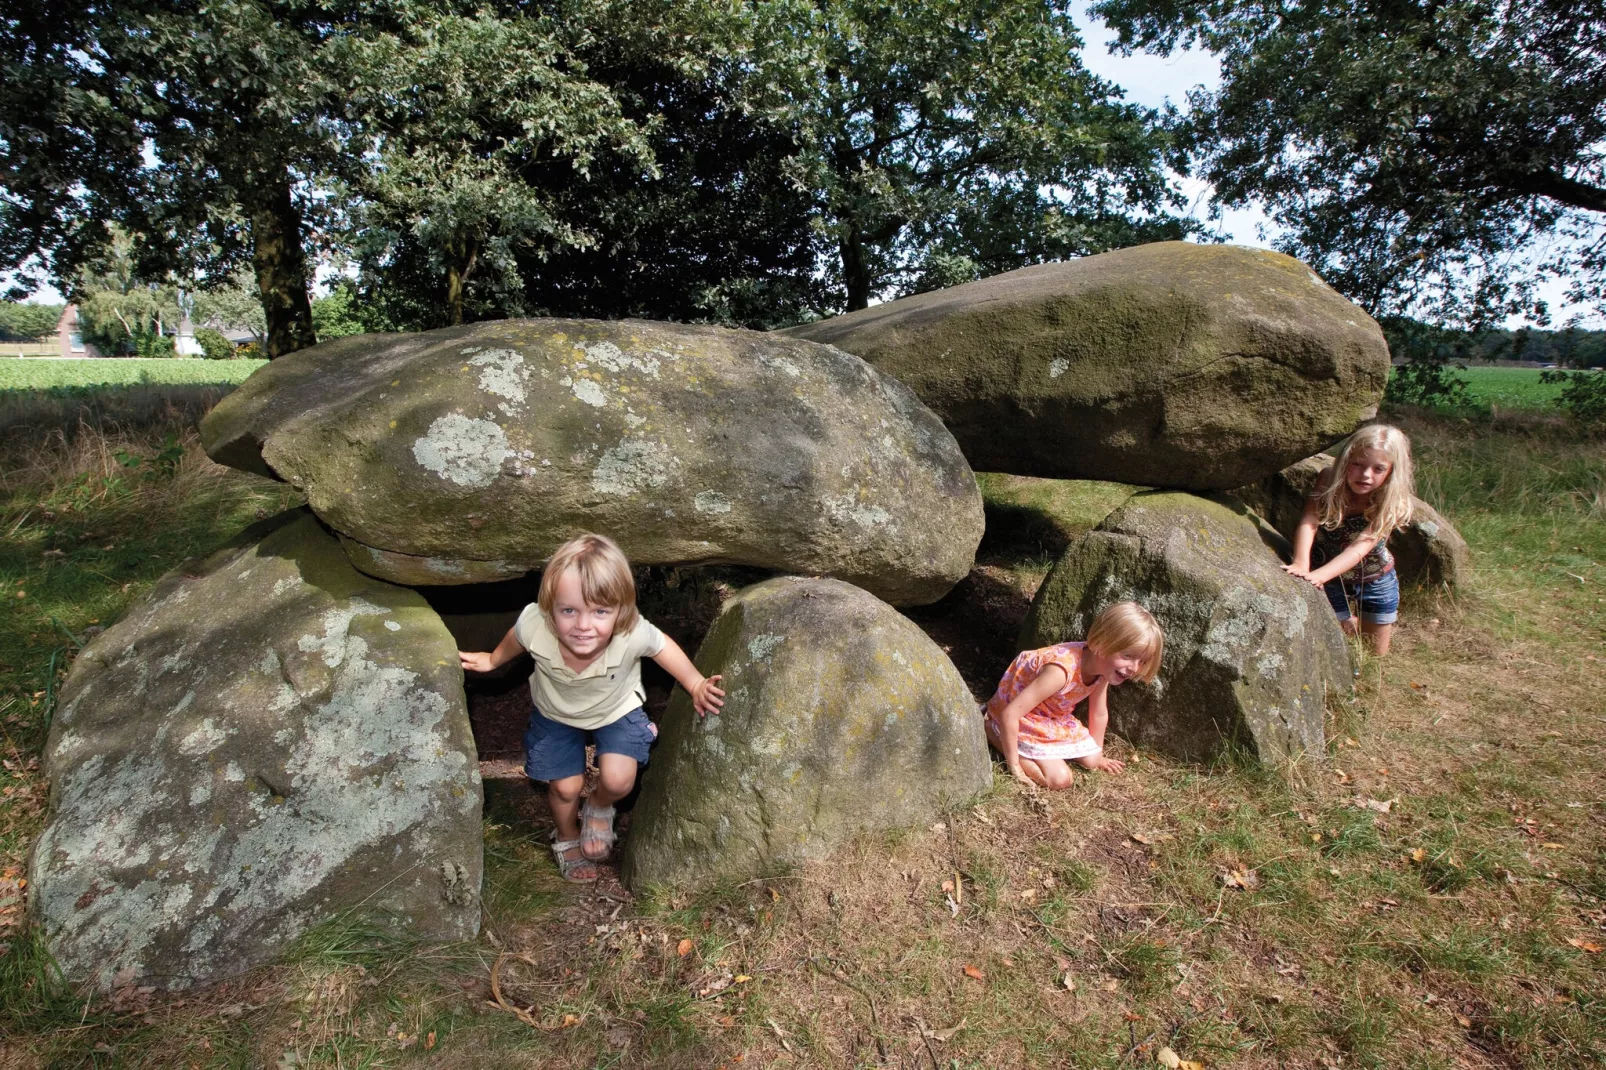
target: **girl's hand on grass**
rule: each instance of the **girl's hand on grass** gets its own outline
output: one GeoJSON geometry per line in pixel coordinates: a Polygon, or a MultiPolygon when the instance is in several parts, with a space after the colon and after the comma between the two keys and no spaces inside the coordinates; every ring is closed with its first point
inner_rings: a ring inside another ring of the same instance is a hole
{"type": "Polygon", "coordinates": [[[1086,768],[1097,771],[1112,773],[1118,773],[1123,771],[1126,763],[1101,754],[1092,757],[1086,768]]]}
{"type": "Polygon", "coordinates": [[[464,671],[483,672],[490,672],[496,667],[492,660],[492,652],[467,652],[459,651],[460,663],[461,667],[464,671]]]}
{"type": "Polygon", "coordinates": [[[1019,765],[1010,767],[1010,772],[1014,780],[1030,788],[1035,788],[1038,786],[1024,771],[1019,765]]]}
{"type": "Polygon", "coordinates": [[[718,674],[705,678],[692,689],[691,693],[694,709],[701,718],[710,713],[719,713],[723,703],[724,691],[715,684],[723,678],[718,674]]]}

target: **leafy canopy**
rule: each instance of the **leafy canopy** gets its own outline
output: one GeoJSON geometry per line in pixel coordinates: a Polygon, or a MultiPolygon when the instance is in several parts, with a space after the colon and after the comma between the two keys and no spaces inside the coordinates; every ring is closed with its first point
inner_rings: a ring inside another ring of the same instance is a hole
{"type": "Polygon", "coordinates": [[[1237,206],[1258,198],[1289,235],[1279,247],[1311,264],[1326,280],[1379,316],[1411,311],[1445,322],[1486,323],[1512,312],[1546,313],[1534,298],[1533,266],[1572,279],[1574,299],[1606,301],[1606,6],[1559,0],[1101,0],[1091,9],[1118,30],[1121,48],[1161,52],[1198,43],[1219,56],[1223,74],[1219,92],[1195,92],[1184,134],[1223,203],[1237,206]]]}

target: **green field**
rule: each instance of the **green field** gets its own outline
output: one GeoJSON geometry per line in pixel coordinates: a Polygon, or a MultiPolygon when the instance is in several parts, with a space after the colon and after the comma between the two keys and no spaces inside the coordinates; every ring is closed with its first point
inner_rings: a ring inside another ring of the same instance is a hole
{"type": "Polygon", "coordinates": [[[103,385],[126,386],[149,384],[184,385],[238,384],[267,361],[260,360],[211,361],[193,358],[109,358],[76,360],[14,358],[0,360],[0,391],[90,387],[103,385]]]}
{"type": "Polygon", "coordinates": [[[1506,409],[1553,410],[1562,388],[1560,384],[1547,384],[1540,381],[1541,370],[1528,368],[1473,367],[1458,372],[1458,377],[1465,381],[1474,400],[1480,404],[1506,409]]]}

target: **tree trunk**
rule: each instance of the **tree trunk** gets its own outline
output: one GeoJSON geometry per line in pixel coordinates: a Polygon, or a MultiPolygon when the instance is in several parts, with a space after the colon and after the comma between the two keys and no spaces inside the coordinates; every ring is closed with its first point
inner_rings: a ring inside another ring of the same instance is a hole
{"type": "Polygon", "coordinates": [[[867,308],[871,289],[870,269],[864,246],[864,238],[858,229],[851,227],[839,244],[842,263],[842,273],[847,292],[847,311],[851,312],[867,308]]]}
{"type": "Polygon", "coordinates": [[[448,246],[447,297],[449,325],[455,326],[463,323],[463,303],[466,284],[474,268],[477,258],[477,241],[466,239],[461,242],[453,242],[448,246]],[[463,267],[458,268],[458,257],[466,250],[466,255],[463,267]]]}
{"type": "Polygon", "coordinates": [[[301,222],[291,196],[288,171],[278,170],[258,188],[256,201],[250,208],[253,248],[253,265],[266,321],[266,357],[272,359],[315,344],[316,338],[312,323],[305,252],[302,243],[301,222]]]}

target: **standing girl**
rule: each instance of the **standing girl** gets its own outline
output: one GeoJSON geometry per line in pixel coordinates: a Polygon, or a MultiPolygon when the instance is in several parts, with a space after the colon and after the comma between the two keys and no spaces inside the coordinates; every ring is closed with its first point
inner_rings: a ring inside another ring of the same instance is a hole
{"type": "Polygon", "coordinates": [[[1107,689],[1135,678],[1151,683],[1160,670],[1164,636],[1152,615],[1132,601],[1108,606],[1095,619],[1084,642],[1068,642],[1017,654],[985,709],[984,727],[989,741],[1002,755],[1014,779],[1056,791],[1071,786],[1070,761],[1090,770],[1119,772],[1125,764],[1102,754],[1108,720],[1107,689]],[[1084,726],[1072,711],[1086,699],[1088,720],[1084,726]]]}
{"type": "Polygon", "coordinates": [[[1399,583],[1386,542],[1388,534],[1410,522],[1413,503],[1413,478],[1409,439],[1402,431],[1389,425],[1375,424],[1361,428],[1347,440],[1336,462],[1321,473],[1293,538],[1293,560],[1284,570],[1324,590],[1346,634],[1356,635],[1357,627],[1348,602],[1352,595],[1360,609],[1360,627],[1378,654],[1387,654],[1399,604],[1399,583]]]}
{"type": "Polygon", "coordinates": [[[639,766],[646,763],[656,732],[644,713],[640,659],[651,657],[690,694],[697,714],[717,713],[723,702],[718,675],[704,678],[678,644],[638,614],[633,576],[627,559],[612,539],[587,533],[567,541],[552,555],[541,577],[537,603],[528,605],[494,652],[459,652],[464,671],[487,672],[528,650],[535,664],[530,683],[534,707],[525,736],[527,777],[546,782],[554,824],[552,851],[565,881],[595,881],[600,874],[596,862],[608,856],[615,840],[615,803],[632,790],[639,766]],[[582,803],[588,740],[595,742],[599,776],[591,795],[582,803]]]}

